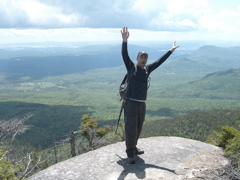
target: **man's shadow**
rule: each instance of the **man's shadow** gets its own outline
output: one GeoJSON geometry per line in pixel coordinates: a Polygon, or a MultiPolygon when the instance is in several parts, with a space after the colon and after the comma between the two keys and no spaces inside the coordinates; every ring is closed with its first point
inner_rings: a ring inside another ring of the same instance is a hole
{"type": "Polygon", "coordinates": [[[135,160],[136,160],[136,164],[130,164],[128,163],[126,158],[123,158],[118,155],[117,155],[120,159],[120,160],[116,162],[124,168],[123,170],[119,176],[117,180],[124,180],[129,173],[135,173],[136,177],[139,179],[144,179],[146,178],[146,174],[145,169],[150,168],[154,168],[163,170],[168,171],[172,173],[176,174],[175,171],[170,169],[158,166],[151,164],[145,164],[145,161],[141,158],[138,155],[135,160]]]}

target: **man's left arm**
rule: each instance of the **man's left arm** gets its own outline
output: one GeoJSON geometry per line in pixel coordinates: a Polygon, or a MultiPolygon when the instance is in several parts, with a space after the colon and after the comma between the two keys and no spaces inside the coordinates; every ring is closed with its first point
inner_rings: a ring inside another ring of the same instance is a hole
{"type": "Polygon", "coordinates": [[[148,66],[150,72],[154,70],[160,66],[164,61],[165,63],[165,59],[166,61],[167,59],[179,46],[176,45],[176,41],[175,41],[172,46],[170,50],[162,56],[156,61],[148,66]]]}

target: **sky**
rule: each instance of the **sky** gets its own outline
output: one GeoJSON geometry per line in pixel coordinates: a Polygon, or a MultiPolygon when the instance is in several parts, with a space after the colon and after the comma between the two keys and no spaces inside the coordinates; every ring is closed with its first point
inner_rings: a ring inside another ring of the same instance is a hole
{"type": "Polygon", "coordinates": [[[39,42],[54,41],[58,42],[73,41],[97,41],[101,42],[116,41],[121,41],[121,35],[120,31],[123,26],[128,26],[130,34],[129,41],[186,41],[190,40],[194,41],[198,40],[213,41],[231,41],[240,42],[240,0],[0,0],[0,43],[33,42],[39,42]]]}

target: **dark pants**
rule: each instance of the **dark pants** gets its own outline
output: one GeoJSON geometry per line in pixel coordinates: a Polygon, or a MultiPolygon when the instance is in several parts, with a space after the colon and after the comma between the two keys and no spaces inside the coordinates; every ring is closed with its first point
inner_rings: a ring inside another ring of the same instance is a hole
{"type": "Polygon", "coordinates": [[[137,142],[141,133],[144,120],[145,120],[146,109],[146,105],[145,102],[139,102],[131,100],[127,100],[124,107],[124,112],[125,130],[125,134],[126,152],[128,156],[129,157],[133,157],[135,153],[137,142]]]}

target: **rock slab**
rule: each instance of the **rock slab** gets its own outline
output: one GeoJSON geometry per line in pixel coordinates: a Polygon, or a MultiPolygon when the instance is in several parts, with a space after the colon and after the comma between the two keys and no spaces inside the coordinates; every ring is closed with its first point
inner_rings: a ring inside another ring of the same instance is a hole
{"type": "Polygon", "coordinates": [[[204,172],[214,172],[217,170],[222,168],[228,164],[228,160],[223,156],[223,152],[221,148],[209,144],[194,140],[178,137],[152,137],[148,138],[139,139],[138,143],[138,147],[144,150],[145,154],[136,157],[136,164],[132,165],[127,163],[125,151],[125,143],[121,142],[103,147],[80,155],[62,162],[56,164],[29,177],[29,180],[124,180],[133,180],[137,179],[154,180],[172,180],[195,179],[213,179],[213,177],[204,178],[204,172]]]}

